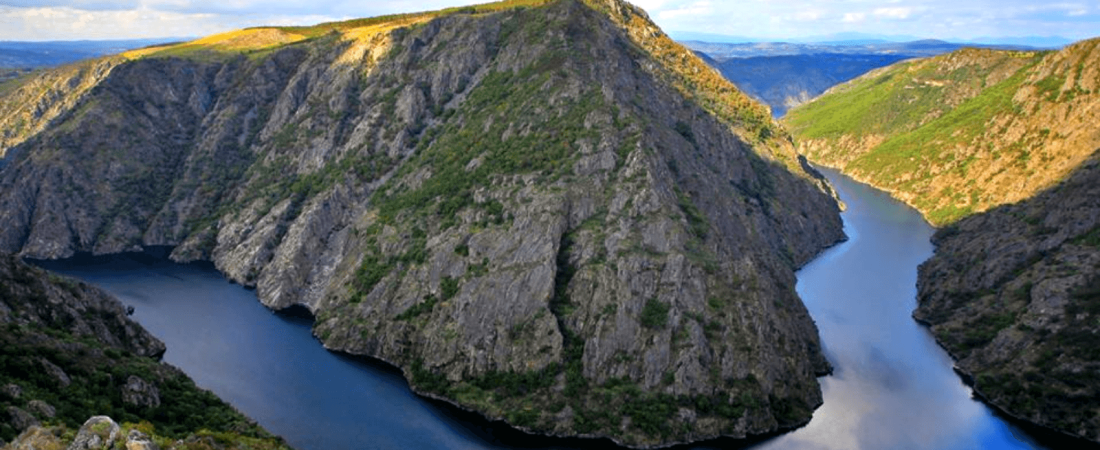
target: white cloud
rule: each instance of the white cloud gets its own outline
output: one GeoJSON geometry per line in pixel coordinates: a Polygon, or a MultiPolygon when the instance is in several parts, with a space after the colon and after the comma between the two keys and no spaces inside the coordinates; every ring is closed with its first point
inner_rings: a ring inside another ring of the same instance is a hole
{"type": "Polygon", "coordinates": [[[823,12],[819,10],[807,10],[805,11],[801,11],[795,14],[793,18],[795,21],[802,22],[811,22],[819,20],[824,16],[823,12]]]}
{"type": "Polygon", "coordinates": [[[695,1],[678,7],[674,9],[670,9],[662,10],[658,13],[658,17],[670,20],[682,17],[712,17],[715,13],[713,4],[709,1],[695,1]]]}
{"type": "Polygon", "coordinates": [[[866,13],[845,13],[842,18],[842,22],[847,23],[856,23],[864,21],[866,17],[866,13]]]}
{"type": "Polygon", "coordinates": [[[889,7],[885,8],[876,8],[872,13],[877,17],[895,19],[905,19],[909,17],[913,11],[913,9],[908,7],[889,7]]]}
{"type": "MultiPolygon", "coordinates": [[[[994,8],[991,0],[972,1],[948,0],[756,0],[721,1],[715,0],[633,0],[667,31],[696,32],[752,37],[777,40],[849,32],[884,35],[909,35],[934,38],[963,38],[981,36],[1032,35],[1063,35],[1077,39],[1100,35],[1100,18],[1097,0],[1055,0],[1047,3],[1030,0],[998,0],[994,8]]],[[[195,36],[237,28],[270,24],[309,24],[321,21],[436,9],[490,0],[430,0],[413,2],[398,0],[0,0],[0,39],[94,39],[136,37],[195,36]],[[130,19],[141,13],[143,20],[130,19]]]]}
{"type": "Polygon", "coordinates": [[[147,38],[199,36],[213,34],[239,28],[269,24],[310,24],[334,20],[329,15],[293,16],[254,14],[246,17],[221,15],[205,13],[184,13],[143,9],[90,11],[66,7],[16,8],[0,6],[0,40],[66,40],[89,39],[147,38]]]}

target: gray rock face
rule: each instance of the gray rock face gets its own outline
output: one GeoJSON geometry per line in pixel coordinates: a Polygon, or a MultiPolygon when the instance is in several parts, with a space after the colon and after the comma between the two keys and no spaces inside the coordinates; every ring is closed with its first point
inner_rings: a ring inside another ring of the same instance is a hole
{"type": "Polygon", "coordinates": [[[937,247],[935,256],[920,267],[919,306],[913,316],[929,324],[938,341],[958,360],[957,367],[973,379],[975,390],[992,404],[1015,417],[1094,441],[1100,441],[1100,362],[1100,278],[1100,201],[1100,167],[1094,157],[1064,182],[1032,199],[964,219],[938,232],[933,239],[937,247]]]}
{"type": "Polygon", "coordinates": [[[44,419],[53,419],[56,415],[56,409],[52,406],[45,402],[40,400],[33,400],[27,403],[27,410],[35,415],[44,419]]]}
{"type": "Polygon", "coordinates": [[[128,404],[137,406],[155,408],[161,404],[159,391],[156,385],[148,382],[137,376],[131,374],[121,389],[122,400],[128,404]]]}
{"type": "Polygon", "coordinates": [[[67,448],[67,450],[93,450],[110,449],[119,438],[121,433],[121,428],[110,417],[104,416],[95,416],[88,419],[81,427],[72,443],[67,448]]]}
{"type": "Polygon", "coordinates": [[[19,399],[21,396],[23,391],[21,387],[15,384],[10,383],[3,386],[2,391],[4,394],[13,399],[19,399]]]}
{"type": "Polygon", "coordinates": [[[47,359],[45,358],[39,358],[39,361],[45,373],[55,379],[60,388],[65,388],[71,384],[71,379],[62,369],[47,359]]]}
{"type": "Polygon", "coordinates": [[[22,409],[17,407],[7,407],[7,413],[9,417],[8,423],[17,430],[25,430],[40,423],[33,415],[22,409]]]}
{"type": "Polygon", "coordinates": [[[147,435],[136,429],[131,429],[128,434],[125,446],[126,450],[159,450],[159,446],[147,435]]]}
{"type": "Polygon", "coordinates": [[[360,41],[331,37],[284,48],[264,57],[219,62],[151,58],[118,66],[61,124],[28,142],[0,175],[0,248],[39,258],[128,251],[151,245],[173,245],[176,261],[211,260],[232,280],[255,287],[262,303],[274,309],[303,305],[316,314],[315,332],[328,348],[383,359],[403,368],[417,390],[533,431],[559,435],[605,436],[639,448],[724,435],[739,437],[803,424],[822,399],[814,376],[828,372],[813,323],[795,293],[793,270],[842,237],[836,203],[810,174],[790,167],[765,148],[794,153],[783,136],[741,138],[742,125],[721,121],[696,98],[667,81],[677,76],[667,61],[642,50],[649,40],[668,39],[639,11],[622,3],[562,1],[542,7],[482,15],[455,14],[360,41]]]}

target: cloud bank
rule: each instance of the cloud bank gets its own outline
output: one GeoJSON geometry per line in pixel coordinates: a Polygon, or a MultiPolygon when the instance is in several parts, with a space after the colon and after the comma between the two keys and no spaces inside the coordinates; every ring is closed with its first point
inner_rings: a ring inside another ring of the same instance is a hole
{"type": "MultiPolygon", "coordinates": [[[[984,37],[1061,35],[1071,39],[1083,39],[1100,34],[1100,1],[1087,0],[1041,3],[1030,0],[889,0],[885,1],[857,0],[741,0],[734,2],[715,0],[636,0],[663,29],[671,31],[685,31],[779,40],[849,32],[948,39],[965,39],[984,37]]],[[[433,0],[418,2],[397,1],[321,0],[0,0],[0,40],[114,39],[205,35],[244,27],[266,25],[306,25],[321,22],[396,13],[429,10],[478,2],[484,0],[433,0]]]]}

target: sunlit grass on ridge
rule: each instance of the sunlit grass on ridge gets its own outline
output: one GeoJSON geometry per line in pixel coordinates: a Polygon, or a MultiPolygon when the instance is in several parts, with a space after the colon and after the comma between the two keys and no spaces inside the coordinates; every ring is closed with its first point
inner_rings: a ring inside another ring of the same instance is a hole
{"type": "Polygon", "coordinates": [[[310,26],[276,26],[253,27],[216,34],[192,41],[138,49],[123,53],[127,59],[138,59],[146,57],[184,57],[198,59],[221,59],[241,54],[257,56],[288,45],[338,32],[346,39],[357,40],[380,33],[411,26],[439,17],[455,14],[484,14],[524,7],[539,7],[555,0],[505,0],[496,2],[431,11],[387,15],[375,17],[323,23],[310,26]]]}

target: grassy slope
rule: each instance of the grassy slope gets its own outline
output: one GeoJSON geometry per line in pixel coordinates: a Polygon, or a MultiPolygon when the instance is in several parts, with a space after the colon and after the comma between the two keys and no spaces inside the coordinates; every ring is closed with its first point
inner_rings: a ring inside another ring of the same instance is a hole
{"type": "Polygon", "coordinates": [[[813,161],[840,168],[858,178],[890,191],[922,211],[931,222],[940,226],[1000,204],[1021,200],[1058,182],[1097,148],[1097,139],[1087,135],[1097,104],[1096,40],[1079,43],[1061,52],[1031,53],[964,49],[945,56],[901,63],[857,79],[790,113],[784,121],[801,142],[801,148],[813,161]]]}

